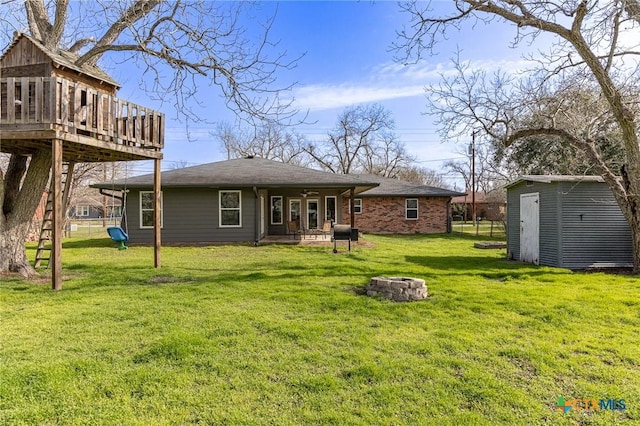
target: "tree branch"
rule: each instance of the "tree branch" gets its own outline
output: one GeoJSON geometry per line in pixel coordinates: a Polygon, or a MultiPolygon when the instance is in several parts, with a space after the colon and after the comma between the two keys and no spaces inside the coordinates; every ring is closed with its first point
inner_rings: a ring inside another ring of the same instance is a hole
{"type": "Polygon", "coordinates": [[[30,30],[32,35],[38,40],[45,44],[45,46],[50,47],[45,39],[50,32],[52,27],[49,21],[43,1],[44,0],[25,0],[25,5],[27,12],[30,30]]]}
{"type": "MultiPolygon", "coordinates": [[[[101,54],[105,52],[104,48],[113,44],[124,30],[131,25],[148,14],[154,8],[162,1],[158,0],[137,0],[134,4],[130,6],[110,28],[106,32],[93,48],[88,51],[77,60],[76,64],[80,66],[84,64],[95,65],[101,54]]],[[[180,3],[177,0],[176,4],[180,3]]]]}

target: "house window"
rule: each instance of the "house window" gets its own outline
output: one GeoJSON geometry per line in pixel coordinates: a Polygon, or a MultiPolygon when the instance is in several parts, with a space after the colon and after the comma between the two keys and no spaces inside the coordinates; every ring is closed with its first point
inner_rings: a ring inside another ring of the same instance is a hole
{"type": "Polygon", "coordinates": [[[108,207],[108,208],[109,214],[108,212],[109,217],[118,217],[122,216],[122,210],[121,206],[111,206],[113,207],[108,207]]]}
{"type": "Polygon", "coordinates": [[[283,224],[283,213],[282,209],[283,197],[281,196],[271,196],[271,224],[283,224]]]}
{"type": "Polygon", "coordinates": [[[90,208],[89,206],[80,206],[76,207],[76,216],[81,217],[87,217],[89,216],[90,208]]]}
{"type": "Polygon", "coordinates": [[[241,227],[241,190],[228,190],[219,192],[219,219],[220,227],[241,227]]]}
{"type": "MultiPolygon", "coordinates": [[[[154,191],[140,191],[140,228],[152,228],[154,220],[154,191]]],[[[161,191],[160,196],[160,225],[162,228],[163,220],[163,195],[161,191]]]]}
{"type": "Polygon", "coordinates": [[[406,212],[406,219],[411,219],[413,220],[418,219],[418,199],[413,198],[409,198],[405,200],[406,212]]]}
{"type": "MultiPolygon", "coordinates": [[[[353,210],[355,214],[361,214],[362,212],[362,199],[360,198],[355,198],[354,201],[354,210],[353,210]]],[[[349,213],[351,213],[351,204],[349,204],[349,213]]]]}

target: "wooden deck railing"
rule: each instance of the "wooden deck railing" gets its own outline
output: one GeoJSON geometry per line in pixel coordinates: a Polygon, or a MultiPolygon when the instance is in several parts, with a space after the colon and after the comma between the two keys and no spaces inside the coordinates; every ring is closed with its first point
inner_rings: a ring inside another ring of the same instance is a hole
{"type": "Polygon", "coordinates": [[[164,114],[117,98],[82,84],[55,77],[23,77],[21,78],[0,78],[0,129],[23,130],[43,130],[58,129],[69,133],[92,137],[107,142],[157,151],[164,147],[164,114]]]}

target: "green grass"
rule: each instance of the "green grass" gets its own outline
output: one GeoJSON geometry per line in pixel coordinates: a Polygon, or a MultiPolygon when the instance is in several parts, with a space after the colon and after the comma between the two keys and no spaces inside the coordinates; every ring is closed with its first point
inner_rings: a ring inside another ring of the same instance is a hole
{"type": "Polygon", "coordinates": [[[151,247],[134,247],[118,252],[108,239],[66,240],[63,256],[65,278],[63,291],[52,292],[46,277],[35,283],[4,277],[0,287],[0,424],[123,425],[215,424],[240,425],[403,425],[530,425],[534,424],[585,425],[632,423],[640,421],[640,288],[637,278],[532,266],[505,261],[503,251],[473,249],[473,237],[459,236],[365,237],[374,247],[357,246],[351,253],[332,254],[332,247],[261,246],[163,247],[161,269],[154,269],[151,247]],[[397,303],[363,296],[360,289],[375,275],[420,277],[426,280],[431,297],[425,302],[397,303]],[[566,415],[553,409],[558,398],[625,399],[626,411],[570,412],[566,415]]]}

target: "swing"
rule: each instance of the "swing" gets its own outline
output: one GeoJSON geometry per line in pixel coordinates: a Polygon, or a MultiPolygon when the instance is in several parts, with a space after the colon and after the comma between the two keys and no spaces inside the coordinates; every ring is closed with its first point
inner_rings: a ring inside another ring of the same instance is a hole
{"type": "Polygon", "coordinates": [[[125,250],[128,248],[125,244],[128,240],[128,235],[121,227],[117,226],[107,227],[107,231],[109,235],[114,242],[118,243],[117,250],[125,250]]]}
{"type": "MultiPolygon", "coordinates": [[[[107,232],[113,241],[117,243],[118,250],[125,250],[128,248],[125,243],[129,241],[128,233],[120,226],[116,226],[116,218],[114,213],[115,203],[115,185],[113,184],[114,174],[112,174],[112,205],[111,214],[115,225],[107,228],[107,232]]],[[[126,186],[126,180],[128,172],[126,162],[125,164],[125,184],[121,199],[121,226],[124,222],[124,227],[127,228],[126,213],[126,195],[127,191],[126,186]]]]}

